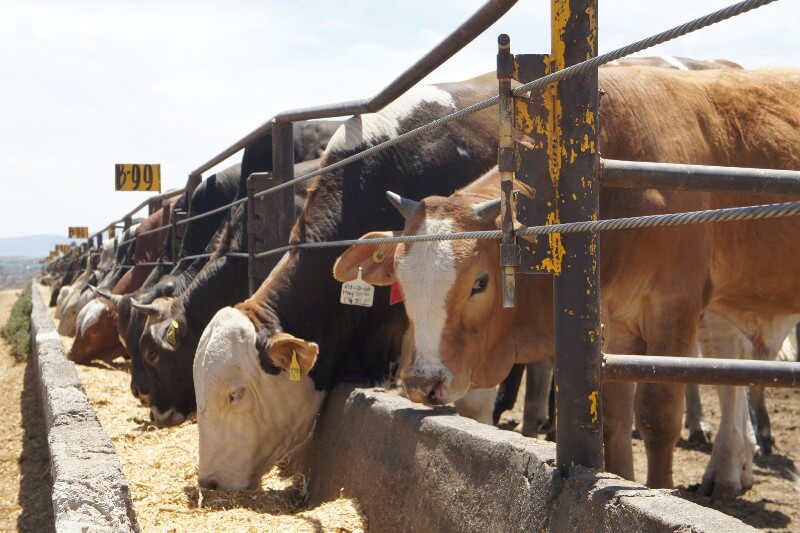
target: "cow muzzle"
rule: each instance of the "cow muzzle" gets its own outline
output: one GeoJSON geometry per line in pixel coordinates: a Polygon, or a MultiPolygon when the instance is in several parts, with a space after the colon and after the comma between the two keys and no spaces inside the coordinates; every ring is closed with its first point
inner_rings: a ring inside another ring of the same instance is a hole
{"type": "Polygon", "coordinates": [[[155,405],[151,405],[151,421],[158,427],[168,427],[177,425],[183,422],[187,417],[173,408],[171,408],[162,413],[155,405]]]}
{"type": "Polygon", "coordinates": [[[403,379],[403,384],[409,398],[413,401],[419,403],[424,403],[430,405],[445,405],[444,383],[442,379],[423,376],[410,376],[403,379]]]}

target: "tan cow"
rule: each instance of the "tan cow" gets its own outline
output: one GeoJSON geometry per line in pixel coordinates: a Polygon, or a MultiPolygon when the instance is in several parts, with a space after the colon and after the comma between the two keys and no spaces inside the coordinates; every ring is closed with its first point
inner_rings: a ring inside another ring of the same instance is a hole
{"type": "MultiPolygon", "coordinates": [[[[790,254],[798,252],[795,236],[800,228],[797,218],[607,232],[601,238],[601,305],[606,334],[604,350],[610,353],[689,356],[702,312],[705,308],[724,316],[751,339],[770,320],[800,312],[800,293],[796,276],[788,276],[780,261],[771,260],[775,250],[790,254]]],[[[441,405],[458,399],[470,389],[498,385],[514,363],[526,363],[549,357],[553,350],[552,283],[546,276],[517,276],[517,308],[502,308],[498,244],[492,240],[351,247],[338,261],[333,272],[338,280],[352,280],[360,266],[367,282],[384,286],[397,280],[404,294],[413,352],[401,373],[412,400],[441,405]],[[391,257],[377,264],[372,257],[391,257]]],[[[800,168],[800,70],[747,71],[721,70],[683,72],[654,68],[601,69],[601,145],[604,156],[617,159],[790,169],[800,168]]],[[[672,487],[672,453],[681,429],[683,386],[668,384],[625,384],[609,383],[604,386],[604,438],[607,469],[630,479],[634,478],[630,431],[634,416],[647,448],[649,487],[672,487]]],[[[448,198],[430,196],[420,203],[398,198],[394,200],[406,217],[405,235],[495,229],[499,222],[499,178],[496,169],[448,198]]],[[[601,219],[687,211],[785,201],[783,197],[645,190],[601,189],[601,219]]],[[[728,495],[748,484],[714,475],[714,494],[728,495]]],[[[387,235],[378,231],[363,238],[387,235]]]]}

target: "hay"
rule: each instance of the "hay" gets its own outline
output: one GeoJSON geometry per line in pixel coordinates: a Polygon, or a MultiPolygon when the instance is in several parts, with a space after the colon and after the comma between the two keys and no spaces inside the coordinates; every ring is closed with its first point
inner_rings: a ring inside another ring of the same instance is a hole
{"type": "Polygon", "coordinates": [[[193,421],[171,428],[157,429],[149,423],[149,410],[136,402],[130,394],[128,362],[119,357],[109,364],[96,362],[89,366],[77,365],[78,373],[103,427],[112,438],[130,484],[135,508],[142,531],[268,531],[303,532],[327,531],[346,532],[367,530],[367,522],[355,501],[344,496],[311,509],[306,506],[305,480],[301,476],[283,477],[278,466],[264,477],[259,490],[249,492],[199,491],[197,483],[198,435],[197,424],[193,421]]]}

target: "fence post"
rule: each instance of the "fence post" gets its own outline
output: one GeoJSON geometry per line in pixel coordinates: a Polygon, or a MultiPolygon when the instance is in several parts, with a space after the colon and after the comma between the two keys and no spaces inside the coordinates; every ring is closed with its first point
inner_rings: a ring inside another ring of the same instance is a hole
{"type": "MultiPolygon", "coordinates": [[[[582,232],[560,235],[565,252],[560,273],[554,276],[555,375],[557,464],[564,474],[574,464],[603,470],[603,458],[601,388],[601,344],[599,266],[598,238],[596,233],[582,232]]],[[[554,159],[560,167],[557,193],[559,218],[562,223],[599,219],[599,182],[597,178],[598,110],[599,103],[597,73],[595,68],[591,73],[558,83],[556,109],[561,108],[561,139],[554,146],[559,152],[554,159]]],[[[551,0],[551,67],[554,72],[597,55],[597,0],[551,0]]]]}
{"type": "Polygon", "coordinates": [[[171,226],[172,247],[171,256],[172,254],[173,267],[178,264],[179,260],[180,260],[184,237],[186,232],[187,226],[186,224],[178,224],[179,221],[183,221],[187,218],[187,214],[185,210],[176,210],[173,212],[171,226]]]}
{"type": "MultiPolygon", "coordinates": [[[[287,245],[295,217],[294,198],[294,187],[287,187],[267,197],[270,207],[265,220],[267,233],[265,241],[270,248],[287,245]]],[[[273,176],[271,186],[284,183],[294,178],[294,147],[293,124],[274,122],[273,127],[273,176]]],[[[267,263],[268,272],[278,261],[281,256],[272,256],[267,263]]]]}
{"type": "Polygon", "coordinates": [[[266,189],[274,180],[264,176],[250,175],[246,180],[247,195],[247,239],[248,261],[248,282],[249,294],[252,295],[268,274],[266,260],[255,258],[255,254],[266,250],[265,241],[266,229],[265,224],[268,206],[268,197],[254,198],[255,194],[266,189]]]}
{"type": "Polygon", "coordinates": [[[194,215],[191,209],[192,199],[193,194],[196,189],[202,181],[202,176],[198,174],[190,174],[187,180],[185,188],[186,201],[186,205],[188,216],[194,215]]]}
{"type": "Polygon", "coordinates": [[[502,227],[501,258],[503,294],[503,308],[515,308],[515,287],[516,271],[520,264],[520,252],[513,233],[515,212],[513,185],[513,178],[516,165],[513,134],[514,107],[511,83],[514,71],[514,62],[510,50],[510,37],[504,33],[498,37],[497,73],[499,88],[499,134],[498,167],[501,174],[501,223],[502,227]]]}

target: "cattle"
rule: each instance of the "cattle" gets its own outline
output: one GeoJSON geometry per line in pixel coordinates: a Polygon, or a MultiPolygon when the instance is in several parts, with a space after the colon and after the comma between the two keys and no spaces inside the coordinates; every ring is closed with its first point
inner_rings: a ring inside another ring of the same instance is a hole
{"type": "MultiPolygon", "coordinates": [[[[120,287],[120,293],[130,292],[139,288],[154,267],[150,264],[139,264],[153,262],[158,258],[169,230],[169,223],[171,219],[171,206],[166,206],[153,213],[141,223],[133,245],[134,251],[133,258],[134,266],[124,274],[117,283],[120,287]],[[142,233],[166,225],[163,230],[147,234],[142,233]]],[[[89,289],[88,284],[93,283],[93,273],[88,273],[88,276],[82,276],[77,291],[73,290],[70,300],[66,302],[58,327],[59,333],[62,335],[75,336],[77,316],[80,311],[92,298],[95,294],[89,289]]]]}
{"type": "MultiPolygon", "coordinates": [[[[340,305],[338,285],[328,275],[337,253],[329,249],[295,249],[285,254],[256,292],[241,304],[219,310],[203,332],[193,366],[200,440],[199,482],[203,486],[238,490],[255,487],[264,472],[306,438],[323,399],[336,383],[348,380],[375,384],[389,378],[396,367],[406,321],[401,305],[389,306],[389,290],[378,290],[372,310],[340,305]],[[290,381],[287,370],[295,353],[300,374],[297,382],[290,381]]],[[[488,109],[425,134],[404,145],[395,146],[340,169],[326,172],[311,183],[304,208],[292,230],[291,243],[353,238],[376,226],[402,227],[402,219],[381,200],[386,187],[395,187],[414,197],[451,191],[490,168],[496,156],[497,111],[488,109]]],[[[328,165],[496,93],[496,79],[493,73],[459,83],[415,87],[380,112],[349,118],[329,141],[322,163],[328,165]]]]}
{"type": "MultiPolygon", "coordinates": [[[[799,230],[797,218],[607,232],[601,236],[601,314],[606,334],[604,350],[611,353],[689,356],[704,309],[722,315],[750,339],[767,346],[777,323],[800,311],[800,297],[794,276],[787,276],[778,262],[762,261],[775,248],[793,254],[792,235],[799,230]]],[[[472,387],[489,387],[503,379],[512,364],[546,359],[553,351],[552,283],[542,276],[520,276],[517,280],[517,308],[503,309],[499,287],[499,248],[496,242],[462,240],[429,243],[353,247],[342,255],[334,271],[337,280],[355,279],[356,267],[362,266],[364,280],[379,286],[399,282],[410,324],[411,356],[400,374],[411,400],[438,405],[460,398],[472,387]],[[372,253],[388,259],[375,264],[372,253]]],[[[600,145],[605,156],[617,159],[790,169],[800,167],[800,72],[791,70],[743,71],[731,69],[683,72],[655,68],[600,69],[602,91],[600,145]]],[[[638,384],[605,383],[603,401],[606,469],[632,480],[633,474],[630,428],[634,418],[648,450],[648,487],[672,487],[672,451],[680,433],[683,392],[681,384],[638,384]]],[[[431,197],[418,204],[391,196],[407,218],[403,235],[495,229],[499,212],[499,178],[496,170],[448,198],[431,197]]],[[[785,197],[724,193],[705,193],[601,188],[600,218],[614,218],[785,201],[785,197]]],[[[739,475],[725,476],[730,470],[718,469],[704,486],[713,496],[726,497],[746,487],[739,475]]],[[[386,236],[390,232],[373,232],[363,237],[386,236]]]]}
{"type": "MultiPolygon", "coordinates": [[[[233,208],[230,220],[226,221],[215,237],[212,249],[213,255],[180,295],[144,306],[134,301],[135,307],[149,316],[138,344],[147,382],[144,386],[150,390],[151,416],[156,426],[168,426],[181,423],[195,408],[195,398],[192,377],[192,365],[201,333],[216,311],[226,305],[232,305],[248,296],[248,264],[246,258],[227,256],[229,252],[245,252],[247,247],[246,224],[247,216],[246,205],[240,205],[233,208]]],[[[302,174],[319,167],[319,159],[295,165],[295,172],[302,174]]],[[[140,384],[137,380],[134,385],[139,390],[140,384]]]]}
{"type": "MultiPolygon", "coordinates": [[[[554,440],[555,434],[552,420],[554,399],[551,388],[552,378],[552,367],[548,361],[528,365],[525,373],[526,381],[526,394],[523,420],[519,430],[524,436],[535,436],[541,431],[546,433],[548,440],[554,440]]],[[[616,67],[647,66],[680,70],[704,70],[725,68],[742,69],[741,65],[728,60],[721,59],[705,60],[672,56],[646,56],[644,57],[626,57],[604,64],[601,68],[616,67]]],[[[690,384],[685,387],[686,407],[686,426],[690,432],[690,442],[706,442],[710,437],[710,426],[703,418],[698,385],[690,384]]],[[[522,374],[521,369],[511,373],[499,388],[499,398],[494,408],[493,420],[496,424],[502,412],[513,408],[516,401],[522,374]]]]}
{"type": "MultiPolygon", "coordinates": [[[[134,395],[149,405],[151,397],[151,382],[140,349],[141,339],[146,339],[150,325],[165,321],[171,324],[172,319],[169,315],[173,306],[180,307],[175,301],[209,262],[205,257],[193,262],[184,270],[179,273],[174,271],[143,293],[120,301],[118,328],[132,357],[132,371],[131,390],[134,395]],[[134,301],[140,309],[130,309],[134,301]]],[[[196,250],[201,241],[205,251],[212,252],[220,246],[230,246],[223,242],[235,234],[225,229],[224,223],[232,214],[228,211],[223,211],[206,219],[192,220],[184,240],[183,255],[201,254],[204,250],[196,250]],[[208,242],[216,231],[215,244],[208,242]],[[190,230],[197,238],[189,237],[190,230]]],[[[270,133],[252,142],[244,151],[234,196],[218,204],[223,205],[236,198],[244,198],[246,194],[246,179],[252,172],[272,171],[272,137],[270,133]]],[[[333,129],[339,124],[335,121],[298,122],[293,128],[295,160],[301,162],[316,159],[320,145],[326,144],[333,129]]],[[[305,187],[296,187],[295,192],[296,204],[302,205],[305,194],[305,187]]],[[[192,391],[190,373],[178,373],[175,377],[189,383],[185,390],[192,391]]],[[[162,412],[168,411],[172,407],[167,405],[171,400],[161,395],[162,412]]],[[[241,233],[237,246],[241,248],[246,244],[241,233]]],[[[157,420],[180,420],[177,415],[171,419],[153,416],[157,420]]],[[[207,191],[206,196],[216,202],[218,198],[207,191]]],[[[243,223],[245,215],[243,211],[236,224],[243,223]]],[[[207,282],[213,283],[214,276],[205,276],[207,282]]],[[[220,269],[216,276],[225,275],[225,269],[220,269]]],[[[240,283],[246,283],[245,279],[236,275],[240,283]]],[[[193,198],[193,215],[200,211],[195,211],[193,198]]],[[[195,405],[192,397],[188,403],[195,405]]],[[[155,343],[147,343],[151,347],[155,347],[155,343]]],[[[179,397],[189,393],[180,392],[179,397]]],[[[188,343],[185,350],[190,351],[188,343]]],[[[234,191],[227,189],[226,194],[234,191]]]]}

